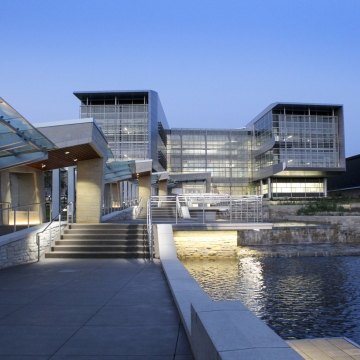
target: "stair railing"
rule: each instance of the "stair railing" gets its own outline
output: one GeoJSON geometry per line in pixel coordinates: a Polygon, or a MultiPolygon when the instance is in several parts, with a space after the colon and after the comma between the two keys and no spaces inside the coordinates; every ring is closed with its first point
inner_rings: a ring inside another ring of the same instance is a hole
{"type": "Polygon", "coordinates": [[[153,261],[153,238],[152,223],[151,204],[151,197],[147,202],[147,231],[148,243],[149,247],[150,261],[153,261]]]}
{"type": "Polygon", "coordinates": [[[139,198],[138,202],[137,200],[137,204],[134,208],[134,218],[137,219],[140,214],[143,207],[142,202],[143,204],[142,198],[139,198]]]}
{"type": "Polygon", "coordinates": [[[58,225],[58,237],[60,240],[61,236],[61,227],[73,222],[73,212],[74,208],[73,206],[73,202],[68,202],[64,208],[60,210],[59,214],[52,218],[50,222],[48,224],[43,230],[36,233],[36,243],[38,247],[38,263],[40,260],[41,254],[41,250],[40,235],[44,233],[46,231],[50,231],[50,243],[51,241],[51,233],[52,227],[50,227],[53,223],[54,221],[58,220],[59,224],[58,225]],[[63,212],[67,212],[67,214],[66,221],[62,223],[61,216],[63,212]]]}

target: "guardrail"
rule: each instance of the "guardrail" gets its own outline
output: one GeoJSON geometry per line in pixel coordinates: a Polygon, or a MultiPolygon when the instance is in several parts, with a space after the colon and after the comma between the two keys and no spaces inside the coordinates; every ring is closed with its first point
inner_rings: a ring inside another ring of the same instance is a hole
{"type": "Polygon", "coordinates": [[[18,225],[24,225],[28,227],[28,228],[32,225],[37,225],[42,222],[41,209],[47,203],[39,203],[41,202],[27,204],[25,205],[13,206],[9,202],[1,203],[1,208],[2,223],[5,225],[13,225],[13,232],[16,232],[18,225]]]}
{"type": "Polygon", "coordinates": [[[149,202],[148,213],[150,209],[152,223],[157,220],[169,223],[211,223],[218,222],[241,223],[256,223],[263,222],[262,196],[255,195],[233,196],[221,194],[187,194],[189,195],[166,196],[151,196],[149,202]]]}
{"type": "Polygon", "coordinates": [[[115,206],[111,206],[105,207],[105,205],[102,209],[102,215],[106,215],[111,213],[114,212],[123,210],[133,206],[137,206],[139,203],[138,199],[129,199],[131,200],[124,201],[121,205],[115,206]]]}

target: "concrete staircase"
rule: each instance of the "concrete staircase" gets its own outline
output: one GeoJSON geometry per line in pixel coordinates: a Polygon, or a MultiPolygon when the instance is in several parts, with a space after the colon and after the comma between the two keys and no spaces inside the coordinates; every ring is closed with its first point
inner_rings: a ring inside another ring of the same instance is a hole
{"type": "MultiPolygon", "coordinates": [[[[152,208],[151,213],[152,211],[152,220],[172,220],[176,218],[176,210],[174,205],[162,204],[162,207],[152,208]]],[[[142,209],[138,215],[138,219],[146,219],[146,210],[142,209]]]]}
{"type": "Polygon", "coordinates": [[[145,224],[120,224],[102,223],[100,224],[71,224],[64,232],[60,240],[56,241],[50,252],[45,254],[45,258],[149,258],[149,250],[145,224]]]}

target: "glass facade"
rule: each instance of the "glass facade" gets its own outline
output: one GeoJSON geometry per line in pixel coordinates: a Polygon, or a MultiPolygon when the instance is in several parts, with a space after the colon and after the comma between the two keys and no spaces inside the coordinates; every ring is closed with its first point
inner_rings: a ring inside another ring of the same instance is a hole
{"type": "Polygon", "coordinates": [[[81,92],[73,93],[81,100],[80,111],[80,118],[87,118],[89,117],[94,118],[101,128],[107,139],[115,160],[127,160],[133,159],[138,160],[153,159],[154,170],[159,171],[166,170],[166,142],[165,129],[168,127],[166,119],[156,92],[150,91],[140,91],[138,92],[96,92],[85,93],[81,92]]]}
{"type": "MultiPolygon", "coordinates": [[[[237,195],[260,194],[273,198],[326,196],[326,177],[332,172],[345,171],[344,137],[342,105],[299,104],[279,103],[271,105],[244,128],[238,129],[197,129],[169,128],[168,124],[157,93],[153,91],[120,92],[74,93],[81,101],[80,114],[81,118],[92,117],[98,122],[107,138],[115,159],[152,159],[154,171],[167,171],[171,173],[211,173],[211,192],[222,193],[237,195]]],[[[186,191],[191,192],[191,185],[187,179],[186,191]]],[[[200,185],[195,182],[193,188],[194,192],[198,191],[195,185],[200,185]]]]}
{"type": "Polygon", "coordinates": [[[251,170],[251,133],[246,130],[228,130],[206,129],[171,129],[168,138],[168,172],[178,173],[211,172],[212,191],[217,193],[238,194],[248,194],[252,192],[250,189],[251,170]]]}

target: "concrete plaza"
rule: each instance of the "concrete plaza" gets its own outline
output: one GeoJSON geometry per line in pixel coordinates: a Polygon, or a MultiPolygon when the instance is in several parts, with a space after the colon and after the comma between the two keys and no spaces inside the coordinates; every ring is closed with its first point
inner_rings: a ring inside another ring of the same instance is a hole
{"type": "Polygon", "coordinates": [[[48,259],[37,263],[0,270],[0,359],[21,360],[61,360],[73,360],[77,359],[102,360],[128,359],[185,360],[193,359],[188,341],[163,273],[161,266],[158,262],[151,263],[143,260],[134,260],[108,259],[104,260],[48,259]]]}

